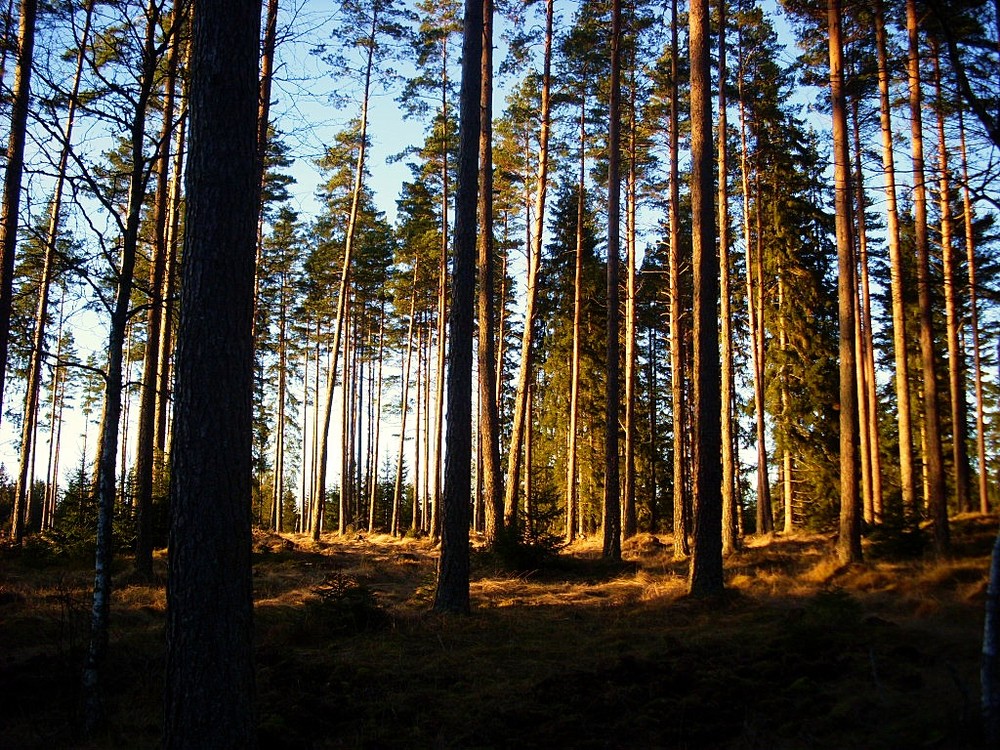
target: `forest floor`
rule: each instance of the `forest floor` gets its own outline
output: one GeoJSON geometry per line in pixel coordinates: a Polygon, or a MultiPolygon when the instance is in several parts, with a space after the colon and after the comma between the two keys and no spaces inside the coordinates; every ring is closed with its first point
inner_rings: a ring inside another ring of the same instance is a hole
{"type": "MultiPolygon", "coordinates": [[[[643,534],[626,545],[621,565],[603,561],[596,541],[581,542],[513,573],[481,551],[474,554],[472,584],[473,613],[465,618],[431,613],[437,550],[426,540],[381,536],[325,537],[319,544],[301,536],[255,533],[256,661],[261,748],[970,748],[980,746],[978,669],[989,555],[998,519],[971,515],[954,520],[955,556],[945,561],[891,557],[886,544],[866,542],[866,564],[842,568],[833,561],[830,536],[801,534],[754,540],[726,562],[728,595],[716,602],[686,598],[686,561],[675,562],[668,541],[643,534]]],[[[158,552],[156,584],[137,583],[125,558],[117,562],[110,651],[105,680],[108,727],[95,741],[79,743],[72,731],[93,576],[86,561],[31,548],[0,554],[0,748],[153,748],[159,745],[164,658],[165,558],[158,552]]]]}

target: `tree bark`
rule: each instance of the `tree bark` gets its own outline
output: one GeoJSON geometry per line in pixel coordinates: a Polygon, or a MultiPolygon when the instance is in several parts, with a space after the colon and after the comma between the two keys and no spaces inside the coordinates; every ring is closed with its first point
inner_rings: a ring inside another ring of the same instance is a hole
{"type": "Polygon", "coordinates": [[[550,95],[553,30],[553,0],[546,0],[546,25],[541,98],[540,127],[537,176],[533,215],[534,219],[528,263],[528,273],[521,357],[515,401],[515,410],[508,452],[507,476],[505,481],[504,518],[505,533],[516,539],[518,531],[517,502],[526,421],[527,391],[532,375],[533,362],[532,331],[534,326],[538,279],[541,263],[541,253],[544,230],[544,214],[548,177],[548,148],[550,128],[550,95]]]}
{"type": "Polygon", "coordinates": [[[967,445],[967,424],[968,408],[965,396],[964,359],[960,342],[960,314],[958,308],[958,298],[955,250],[953,245],[954,225],[951,207],[951,183],[945,131],[945,119],[939,44],[932,38],[932,58],[935,95],[938,145],[938,199],[940,215],[940,231],[946,323],[946,333],[952,430],[952,453],[954,477],[955,509],[959,512],[971,511],[970,488],[970,469],[967,445]]]}
{"type": "Polygon", "coordinates": [[[984,402],[977,292],[977,264],[973,226],[974,218],[969,180],[964,117],[960,107],[958,111],[962,170],[963,210],[964,220],[964,237],[968,274],[969,296],[969,327],[971,331],[976,408],[976,433],[978,476],[979,510],[984,514],[989,512],[988,480],[988,471],[986,459],[984,402]]]}
{"type": "Polygon", "coordinates": [[[921,360],[923,378],[924,418],[923,422],[925,446],[927,491],[925,499],[932,520],[934,552],[939,556],[947,555],[950,548],[936,373],[937,367],[931,306],[929,245],[922,123],[922,98],[916,0],[906,0],[906,10],[908,45],[908,75],[914,191],[915,238],[917,253],[917,275],[921,360]]]}
{"type": "Polygon", "coordinates": [[[481,67],[480,132],[479,153],[480,165],[478,272],[478,319],[479,429],[482,457],[482,483],[485,539],[488,545],[494,545],[503,520],[503,479],[500,458],[500,423],[496,393],[498,376],[496,359],[495,260],[493,206],[492,108],[493,82],[493,0],[483,0],[483,34],[481,67]]]}
{"type": "Polygon", "coordinates": [[[727,0],[719,0],[719,51],[718,63],[720,79],[718,98],[718,218],[720,266],[721,380],[722,537],[723,555],[730,555],[739,547],[737,516],[739,509],[734,480],[739,470],[734,437],[732,325],[729,237],[728,158],[727,138],[728,134],[727,111],[726,12],[727,0]]]}
{"type": "Polygon", "coordinates": [[[607,318],[606,363],[605,462],[603,517],[603,555],[615,561],[621,559],[621,538],[619,456],[619,352],[620,313],[619,307],[620,221],[620,112],[621,0],[612,0],[611,58],[608,144],[608,179],[607,318]]]}
{"type": "Polygon", "coordinates": [[[441,549],[434,609],[441,612],[463,613],[469,611],[469,538],[472,438],[472,390],[473,326],[477,247],[477,219],[483,28],[484,22],[482,0],[465,0],[462,79],[460,99],[460,133],[457,195],[456,199],[452,301],[449,322],[447,438],[443,500],[441,549]]]}
{"type": "Polygon", "coordinates": [[[695,419],[693,516],[694,526],[690,581],[690,595],[699,597],[719,595],[724,589],[722,553],[721,374],[717,308],[719,297],[719,261],[715,251],[715,215],[713,181],[711,80],[708,0],[692,0],[689,11],[691,74],[691,161],[692,243],[694,344],[693,411],[695,419]]]}
{"type": "Polygon", "coordinates": [[[862,557],[859,509],[858,472],[857,370],[855,348],[855,268],[851,216],[850,162],[845,97],[844,93],[842,23],[840,0],[829,0],[827,7],[829,42],[830,88],[833,113],[833,144],[837,241],[838,251],[838,302],[840,370],[840,511],[837,556],[842,563],[859,562],[862,557]]]}
{"type": "Polygon", "coordinates": [[[875,8],[876,38],[880,100],[880,126],[882,141],[882,153],[886,200],[887,230],[890,264],[893,349],[895,362],[895,385],[897,401],[897,418],[902,502],[904,518],[916,519],[916,478],[913,454],[912,427],[909,381],[909,367],[906,346],[906,317],[904,300],[902,256],[897,202],[887,52],[887,36],[885,26],[883,0],[876,0],[875,8]]]}
{"type": "Polygon", "coordinates": [[[669,264],[670,330],[671,396],[673,431],[672,491],[673,495],[673,553],[675,560],[687,556],[689,551],[685,508],[687,504],[686,489],[686,409],[684,397],[683,331],[680,274],[681,257],[680,238],[679,111],[679,70],[678,59],[680,52],[678,37],[679,14],[677,0],[672,0],[671,41],[671,63],[669,169],[670,194],[669,211],[669,264]]]}
{"type": "Polygon", "coordinates": [[[190,139],[181,323],[178,332],[176,396],[172,454],[173,470],[168,592],[164,748],[256,747],[251,540],[254,261],[262,163],[245,155],[255,153],[260,15],[260,0],[216,0],[206,5],[196,4],[192,16],[192,77],[190,99],[190,139]]]}

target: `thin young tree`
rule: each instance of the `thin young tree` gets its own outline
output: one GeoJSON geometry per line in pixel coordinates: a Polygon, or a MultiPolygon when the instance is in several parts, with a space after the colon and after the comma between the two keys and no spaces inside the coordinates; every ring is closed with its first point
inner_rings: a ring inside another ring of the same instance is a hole
{"type": "Polygon", "coordinates": [[[192,22],[189,165],[186,183],[185,258],[176,366],[177,377],[172,450],[171,522],[168,591],[164,748],[213,747],[256,747],[251,542],[253,345],[252,340],[254,273],[262,164],[249,156],[256,153],[260,0],[208,0],[193,5],[192,22]]]}
{"type": "MultiPolygon", "coordinates": [[[[319,446],[313,502],[312,536],[314,540],[318,540],[322,530],[321,521],[326,492],[326,468],[329,449],[329,436],[342,332],[345,324],[351,265],[358,222],[359,205],[361,201],[365,171],[369,101],[377,47],[376,36],[378,29],[380,5],[377,1],[371,5],[370,35],[357,43],[366,49],[355,174],[351,195],[350,211],[344,239],[344,248],[339,281],[333,340],[331,346],[331,360],[328,370],[322,423],[316,437],[319,446]]],[[[345,387],[347,378],[342,377],[341,382],[345,387]]],[[[346,377],[347,370],[345,362],[344,371],[346,377]]]]}
{"type": "Polygon", "coordinates": [[[620,317],[619,303],[620,227],[620,129],[622,9],[620,0],[612,0],[610,88],[608,114],[608,192],[607,205],[608,227],[607,268],[606,389],[605,428],[605,477],[602,525],[603,529],[603,555],[615,561],[621,558],[621,508],[619,462],[619,431],[620,391],[619,387],[620,317]]]}

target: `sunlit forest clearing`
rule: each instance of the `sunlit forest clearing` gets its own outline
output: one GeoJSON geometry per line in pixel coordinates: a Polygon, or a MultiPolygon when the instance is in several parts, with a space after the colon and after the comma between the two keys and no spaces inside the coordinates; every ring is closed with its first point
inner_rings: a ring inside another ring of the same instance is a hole
{"type": "MultiPolygon", "coordinates": [[[[431,613],[436,549],[427,539],[381,535],[324,536],[318,544],[306,535],[257,532],[254,538],[255,648],[261,747],[393,747],[948,748],[979,747],[978,666],[989,551],[998,521],[993,516],[969,515],[954,519],[954,558],[930,562],[888,539],[866,541],[867,565],[842,567],[834,561],[830,536],[804,533],[748,541],[745,549],[727,559],[727,594],[720,604],[687,598],[687,561],[675,561],[669,542],[644,533],[625,544],[621,564],[604,560],[597,540],[582,540],[556,553],[522,559],[517,570],[480,549],[473,554],[472,617],[454,618],[431,613]]],[[[155,583],[137,582],[124,563],[114,598],[107,684],[108,727],[86,744],[72,736],[93,575],[87,559],[61,556],[40,542],[0,567],[0,702],[4,707],[0,747],[153,748],[161,742],[166,566],[162,549],[155,557],[155,583]]]]}

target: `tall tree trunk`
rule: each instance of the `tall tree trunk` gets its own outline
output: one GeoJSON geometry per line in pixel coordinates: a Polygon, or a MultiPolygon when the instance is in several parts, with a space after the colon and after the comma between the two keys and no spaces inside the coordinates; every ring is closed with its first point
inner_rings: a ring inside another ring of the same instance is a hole
{"type": "Polygon", "coordinates": [[[374,412],[374,423],[375,431],[373,440],[372,469],[372,477],[369,492],[368,532],[373,533],[375,526],[375,520],[379,490],[378,464],[381,424],[383,385],[383,365],[386,306],[386,301],[384,295],[381,300],[379,326],[379,339],[377,359],[378,366],[376,393],[376,402],[374,412]]]}
{"type": "Polygon", "coordinates": [[[968,274],[969,296],[969,327],[971,332],[976,406],[976,435],[978,476],[979,510],[984,514],[989,512],[988,473],[986,457],[983,381],[982,375],[977,290],[977,262],[973,229],[973,211],[969,179],[964,117],[961,108],[958,109],[962,174],[964,237],[968,274]]]}
{"type": "Polygon", "coordinates": [[[150,0],[146,9],[146,27],[138,91],[130,129],[131,169],[126,215],[123,225],[122,244],[116,292],[111,314],[104,398],[97,462],[96,492],[98,510],[94,589],[91,614],[90,641],[84,666],[82,683],[83,729],[85,735],[92,735],[103,721],[100,678],[107,650],[111,591],[111,566],[113,555],[112,524],[116,494],[116,465],[124,386],[125,348],[136,259],[140,221],[148,174],[144,145],[148,102],[153,90],[157,62],[156,35],[159,24],[158,5],[150,0]]]}
{"type": "Polygon", "coordinates": [[[673,553],[676,560],[689,554],[685,508],[687,504],[686,489],[686,408],[684,396],[683,327],[680,275],[681,256],[680,237],[679,108],[679,68],[678,59],[680,52],[678,39],[679,17],[677,0],[672,0],[671,41],[670,131],[669,140],[669,249],[670,349],[671,397],[673,428],[672,492],[673,496],[673,553]]]}
{"type": "Polygon", "coordinates": [[[620,130],[621,6],[621,0],[612,0],[611,57],[608,146],[608,195],[607,302],[605,447],[604,455],[605,463],[603,515],[603,555],[615,561],[621,558],[621,535],[619,463],[619,340],[620,322],[619,299],[620,233],[620,130]]]}
{"type": "Polygon", "coordinates": [[[318,540],[321,532],[321,522],[326,492],[326,468],[329,446],[329,436],[341,336],[346,317],[345,308],[349,288],[350,270],[358,215],[363,183],[367,141],[368,109],[375,48],[374,36],[377,25],[377,12],[373,12],[373,18],[371,27],[372,43],[367,48],[367,52],[360,120],[358,150],[351,196],[351,205],[347,228],[345,232],[344,249],[339,282],[334,334],[331,350],[332,356],[325,389],[325,403],[321,428],[314,434],[318,444],[318,459],[315,467],[316,483],[314,488],[312,534],[313,540],[318,540]]]}
{"type": "Polygon", "coordinates": [[[938,193],[944,294],[946,318],[946,332],[952,429],[952,454],[954,470],[955,509],[959,512],[971,511],[970,488],[970,469],[967,445],[967,423],[968,409],[965,396],[964,359],[961,348],[959,329],[961,325],[958,298],[955,250],[953,243],[954,228],[951,206],[951,184],[945,130],[945,105],[942,87],[939,44],[932,38],[931,42],[934,86],[935,90],[938,145],[938,193]]]}
{"type": "MultiPolygon", "coordinates": [[[[403,492],[404,457],[406,422],[408,407],[408,395],[412,354],[414,329],[415,307],[419,263],[418,257],[414,255],[414,266],[410,304],[406,351],[402,368],[404,372],[401,388],[401,418],[397,465],[394,488],[390,528],[390,534],[397,537],[400,532],[400,516],[403,492]]],[[[417,502],[415,485],[414,502],[417,502]]]]}
{"type": "Polygon", "coordinates": [[[628,118],[628,166],[626,178],[626,283],[624,350],[624,463],[625,467],[622,485],[621,536],[624,541],[636,535],[637,528],[635,485],[635,435],[636,431],[635,402],[636,362],[636,255],[637,233],[636,227],[637,201],[637,145],[635,52],[632,48],[631,53],[628,118]]]}
{"type": "Polygon", "coordinates": [[[9,355],[10,324],[12,311],[13,287],[21,189],[28,113],[30,98],[30,81],[32,68],[37,6],[37,0],[20,0],[16,64],[11,107],[11,128],[8,142],[2,201],[0,205],[0,416],[2,412],[6,373],[9,355]]]}
{"type": "Polygon", "coordinates": [[[837,240],[838,250],[838,300],[840,372],[840,517],[837,556],[842,563],[859,562],[862,557],[860,529],[858,482],[857,370],[855,354],[855,318],[854,303],[856,292],[851,212],[850,155],[849,151],[843,68],[842,18],[840,0],[828,0],[827,10],[828,16],[830,83],[831,102],[833,111],[833,142],[837,240]]]}
{"type": "Polygon", "coordinates": [[[161,329],[163,314],[165,275],[168,250],[167,223],[169,211],[169,194],[170,146],[174,115],[174,97],[180,46],[176,35],[179,19],[175,19],[171,28],[163,99],[161,132],[156,157],[157,178],[153,222],[154,237],[149,277],[149,308],[147,312],[146,341],[144,356],[134,474],[136,535],[135,548],[135,571],[142,580],[152,579],[153,533],[153,506],[155,463],[156,402],[157,396],[161,329]]]}
{"type": "MultiPolygon", "coordinates": [[[[45,241],[45,252],[39,290],[25,392],[25,404],[23,416],[20,466],[15,488],[12,517],[12,539],[20,546],[23,536],[25,519],[31,493],[28,467],[32,457],[32,440],[28,437],[33,433],[37,419],[38,404],[49,295],[57,246],[62,199],[84,59],[84,53],[89,39],[93,4],[92,0],[86,6],[84,24],[72,87],[69,99],[61,149],[45,241]]],[[[0,376],[0,400],[2,400],[2,376],[0,376]]]]}
{"type": "Polygon", "coordinates": [[[546,0],[546,27],[544,47],[538,162],[533,215],[534,219],[528,263],[528,272],[520,366],[516,393],[514,418],[508,452],[507,476],[505,481],[504,520],[505,532],[515,538],[518,532],[517,503],[526,420],[527,390],[531,381],[533,364],[532,333],[534,326],[538,278],[540,271],[544,224],[544,215],[548,176],[548,147],[550,127],[550,95],[553,30],[553,0],[546,0]]]}
{"type": "Polygon", "coordinates": [[[250,503],[252,477],[253,295],[257,216],[260,209],[261,163],[244,157],[254,149],[257,107],[256,91],[260,17],[259,0],[216,0],[209,5],[195,5],[192,23],[191,143],[188,180],[182,317],[178,333],[177,380],[172,457],[174,472],[171,494],[172,517],[169,566],[164,748],[256,746],[250,503]]]}
{"type": "Polygon", "coordinates": [[[904,517],[914,520],[917,516],[916,497],[916,476],[913,454],[911,409],[909,385],[909,368],[906,345],[907,340],[903,282],[903,266],[896,189],[887,50],[887,38],[884,15],[883,0],[875,0],[876,39],[880,101],[880,127],[882,139],[882,153],[886,200],[887,228],[890,268],[893,345],[895,364],[895,385],[897,401],[897,420],[902,501],[904,517]]]}
{"type": "Polygon", "coordinates": [[[938,398],[936,372],[937,368],[930,293],[930,256],[927,217],[927,205],[923,148],[922,103],[916,0],[906,0],[906,10],[908,45],[908,74],[914,190],[915,239],[917,252],[917,278],[924,405],[924,429],[927,482],[926,503],[930,513],[933,527],[933,542],[935,553],[940,556],[946,555],[950,548],[938,398]]]}
{"type": "Polygon", "coordinates": [[[462,78],[460,101],[460,135],[454,247],[455,260],[452,293],[452,305],[449,319],[447,452],[443,495],[441,551],[434,605],[435,611],[464,612],[469,611],[469,535],[472,441],[472,390],[473,326],[477,249],[477,219],[481,90],[482,84],[483,0],[465,0],[462,78]]]}
{"type": "Polygon", "coordinates": [[[757,496],[756,530],[759,535],[770,532],[771,505],[766,434],[764,394],[764,372],[765,338],[759,311],[762,307],[763,283],[759,253],[755,257],[750,220],[750,160],[747,134],[748,124],[743,85],[744,73],[744,48],[742,31],[739,35],[739,65],[738,84],[741,153],[740,160],[743,212],[743,234],[745,254],[748,317],[754,394],[754,406],[757,455],[757,468],[756,472],[757,496]]]}
{"type": "Polygon", "coordinates": [[[720,594],[724,588],[722,555],[721,372],[717,309],[719,297],[719,261],[715,251],[715,217],[713,177],[711,80],[708,0],[692,0],[689,12],[691,75],[691,148],[692,256],[694,300],[693,310],[694,336],[693,414],[695,419],[694,440],[693,542],[690,575],[690,592],[692,596],[707,596],[720,594]]]}
{"type": "Polygon", "coordinates": [[[878,405],[871,306],[866,210],[860,125],[858,115],[859,103],[856,98],[852,103],[852,119],[854,166],[858,230],[859,305],[857,317],[860,323],[856,334],[859,342],[859,404],[864,406],[860,426],[861,443],[867,447],[867,458],[862,459],[867,463],[870,487],[865,506],[865,520],[870,523],[881,523],[884,519],[880,439],[878,425],[878,405]]]}
{"type": "Polygon", "coordinates": [[[566,514],[565,536],[567,543],[571,543],[575,537],[574,519],[578,516],[577,425],[578,420],[581,323],[582,313],[582,262],[585,198],[586,158],[586,99],[582,96],[580,108],[580,136],[579,169],[577,185],[577,206],[574,271],[574,291],[573,336],[571,364],[571,383],[569,423],[567,441],[566,514]]]}
{"type": "MultiPolygon", "coordinates": [[[[868,373],[866,369],[867,353],[865,334],[866,323],[863,318],[860,289],[856,283],[853,292],[854,298],[852,303],[854,324],[857,401],[859,428],[859,453],[861,476],[861,509],[863,522],[870,524],[874,522],[873,469],[873,451],[868,428],[870,421],[867,394],[868,373]]],[[[856,97],[851,103],[851,130],[854,145],[853,158],[854,182],[852,186],[853,207],[855,218],[852,253],[854,252],[854,277],[857,281],[862,273],[867,277],[867,248],[866,215],[863,188],[863,174],[860,161],[860,141],[858,113],[859,104],[856,97]]]]}
{"type": "Polygon", "coordinates": [[[722,535],[723,555],[729,555],[736,551],[739,545],[737,517],[738,508],[735,484],[735,478],[739,470],[734,435],[732,324],[729,240],[728,155],[727,140],[728,134],[726,86],[728,77],[726,55],[727,0],[719,0],[719,53],[718,63],[720,79],[718,98],[718,218],[720,266],[721,382],[722,535]]]}
{"type": "Polygon", "coordinates": [[[483,0],[483,35],[481,68],[482,86],[480,105],[480,164],[478,274],[478,348],[479,394],[479,433],[481,444],[482,468],[481,477],[485,521],[484,528],[486,544],[494,545],[503,521],[503,479],[500,461],[500,423],[496,396],[498,376],[496,358],[495,262],[493,202],[492,111],[493,81],[493,0],[483,0]]]}

